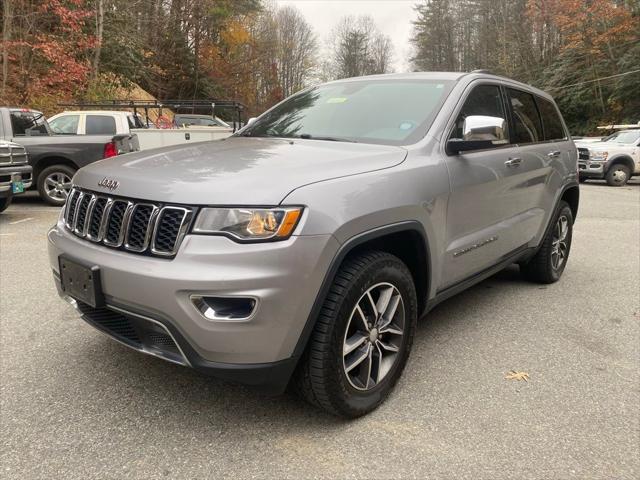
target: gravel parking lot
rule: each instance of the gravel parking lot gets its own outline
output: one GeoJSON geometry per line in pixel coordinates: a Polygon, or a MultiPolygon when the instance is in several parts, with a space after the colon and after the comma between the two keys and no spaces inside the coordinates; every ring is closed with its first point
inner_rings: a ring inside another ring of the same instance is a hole
{"type": "Polygon", "coordinates": [[[318,412],[292,396],[266,397],[239,386],[226,384],[125,348],[87,326],[71,307],[57,297],[46,257],[45,233],[58,213],[32,196],[20,198],[0,217],[1,409],[1,477],[6,478],[423,478],[637,478],[640,474],[640,327],[640,180],[621,188],[612,188],[598,182],[584,184],[569,264],[561,281],[548,287],[522,282],[516,268],[510,268],[439,306],[420,323],[412,357],[394,393],[380,409],[357,421],[343,421],[318,412]],[[529,382],[504,379],[510,369],[529,373],[529,382]]]}

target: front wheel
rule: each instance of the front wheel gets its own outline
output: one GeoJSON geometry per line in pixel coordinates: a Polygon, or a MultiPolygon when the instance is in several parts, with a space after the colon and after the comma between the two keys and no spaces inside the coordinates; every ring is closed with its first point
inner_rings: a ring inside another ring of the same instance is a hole
{"type": "Polygon", "coordinates": [[[548,284],[558,281],[566,266],[571,247],[573,223],[573,214],[571,209],[565,201],[561,201],[551,227],[544,238],[538,251],[534,257],[526,263],[520,265],[521,271],[527,279],[535,282],[548,284]]]}
{"type": "Polygon", "coordinates": [[[626,165],[622,164],[615,164],[608,169],[606,176],[606,181],[609,186],[624,186],[629,180],[631,171],[626,165]]]}
{"type": "Polygon", "coordinates": [[[53,165],[44,169],[39,175],[37,181],[37,187],[41,198],[46,202],[55,206],[63,206],[72,187],[72,178],[75,173],[74,169],[66,165],[53,165]]]}
{"type": "Polygon", "coordinates": [[[309,402],[333,414],[353,418],[366,414],[382,403],[392,389],[402,373],[411,349],[417,318],[417,304],[415,288],[411,274],[405,264],[396,257],[385,252],[367,252],[347,259],[338,272],[326,297],[318,319],[296,374],[295,383],[299,392],[309,402]]]}

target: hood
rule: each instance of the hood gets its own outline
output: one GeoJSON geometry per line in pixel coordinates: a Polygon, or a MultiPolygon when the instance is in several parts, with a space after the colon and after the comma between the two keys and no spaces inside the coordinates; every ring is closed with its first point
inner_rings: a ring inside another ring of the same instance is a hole
{"type": "Polygon", "coordinates": [[[400,163],[405,159],[407,151],[402,147],[313,140],[237,137],[231,137],[226,140],[174,146],[128,154],[99,161],[80,169],[74,178],[74,184],[93,191],[134,198],[171,203],[220,205],[277,205],[291,191],[301,186],[330,179],[391,167],[400,163]],[[106,176],[108,185],[110,180],[118,182],[118,187],[113,190],[98,185],[106,176]]]}

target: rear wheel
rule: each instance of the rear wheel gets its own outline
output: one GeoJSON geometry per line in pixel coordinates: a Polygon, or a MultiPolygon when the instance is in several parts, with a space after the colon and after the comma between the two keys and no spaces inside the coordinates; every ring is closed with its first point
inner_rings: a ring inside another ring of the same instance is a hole
{"type": "Polygon", "coordinates": [[[9,197],[1,198],[0,199],[0,212],[2,212],[8,208],[12,202],[12,196],[7,196],[9,197]]]}
{"type": "Polygon", "coordinates": [[[571,208],[565,201],[561,201],[552,225],[544,239],[540,248],[534,257],[525,264],[521,264],[520,267],[523,274],[527,279],[540,283],[553,283],[559,280],[566,266],[571,246],[573,222],[573,216],[571,208]]]}
{"type": "Polygon", "coordinates": [[[331,413],[347,417],[358,417],[374,409],[385,399],[401,375],[411,349],[417,317],[417,303],[415,289],[411,274],[403,262],[393,255],[383,252],[368,252],[349,258],[341,267],[325,300],[313,333],[297,371],[295,381],[298,390],[307,401],[331,413]]]}
{"type": "Polygon", "coordinates": [[[624,186],[628,181],[630,177],[630,168],[623,164],[615,164],[608,169],[606,176],[606,181],[608,185],[613,186],[624,186]]]}
{"type": "Polygon", "coordinates": [[[41,198],[51,205],[60,206],[64,204],[71,189],[71,184],[72,178],[75,173],[74,169],[65,165],[54,165],[44,169],[39,175],[37,181],[37,187],[41,198]]]}

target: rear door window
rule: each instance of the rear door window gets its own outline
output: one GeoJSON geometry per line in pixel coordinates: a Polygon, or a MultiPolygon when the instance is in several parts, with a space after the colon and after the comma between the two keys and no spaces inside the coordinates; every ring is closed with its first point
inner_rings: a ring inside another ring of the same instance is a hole
{"type": "Polygon", "coordinates": [[[513,89],[507,88],[507,93],[512,107],[513,115],[514,130],[512,138],[512,143],[522,144],[538,142],[543,140],[542,125],[534,99],[533,95],[525,92],[513,89]]]}
{"type": "Polygon", "coordinates": [[[116,125],[115,120],[113,117],[105,115],[86,115],[86,126],[85,130],[87,134],[116,135],[116,125]]]}
{"type": "Polygon", "coordinates": [[[79,115],[65,115],[49,121],[49,124],[54,133],[59,134],[77,134],[78,128],[79,119],[79,115]]]}
{"type": "Polygon", "coordinates": [[[47,123],[43,114],[41,112],[16,110],[10,112],[13,135],[16,136],[48,135],[49,131],[47,123]]]}
{"type": "Polygon", "coordinates": [[[566,136],[560,116],[554,104],[548,100],[541,97],[536,97],[536,99],[542,120],[544,133],[544,140],[548,141],[561,140],[567,137],[566,136]]]}

